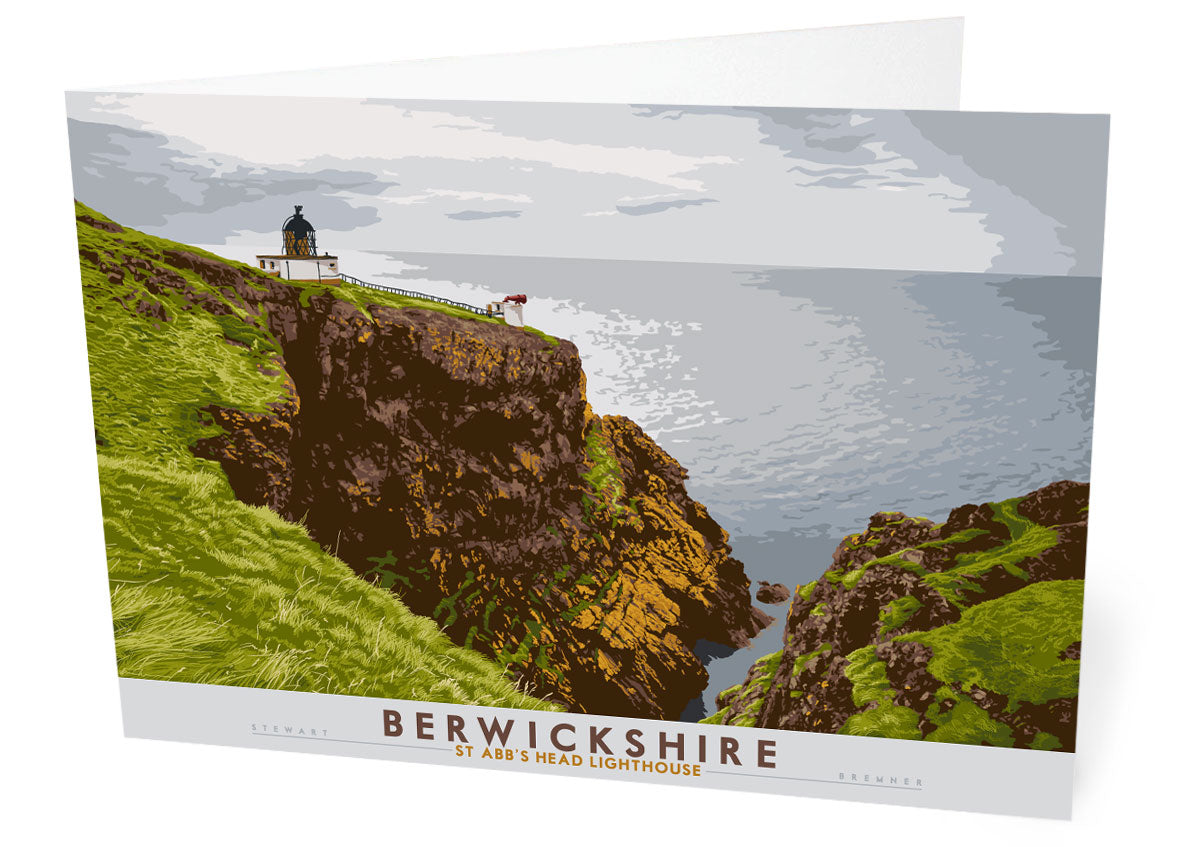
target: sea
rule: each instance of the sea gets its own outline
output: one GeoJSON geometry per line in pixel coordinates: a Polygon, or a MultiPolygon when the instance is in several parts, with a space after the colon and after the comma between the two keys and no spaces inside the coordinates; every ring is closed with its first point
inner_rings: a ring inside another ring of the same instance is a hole
{"type": "MultiPolygon", "coordinates": [[[[954,506],[1010,498],[1059,479],[1089,481],[1100,280],[1087,277],[810,268],[373,251],[341,254],[341,270],[359,278],[480,305],[511,294],[526,294],[525,323],[576,343],[587,375],[587,395],[597,414],[626,414],[689,471],[688,490],[730,534],[730,543],[752,581],[783,582],[790,590],[823,574],[840,539],[865,527],[872,513],[893,509],[942,521],[954,506]]],[[[787,604],[757,605],[777,619],[741,651],[700,643],[711,684],[684,716],[693,721],[715,710],[715,694],[742,681],[755,659],[780,649],[787,604]]]]}

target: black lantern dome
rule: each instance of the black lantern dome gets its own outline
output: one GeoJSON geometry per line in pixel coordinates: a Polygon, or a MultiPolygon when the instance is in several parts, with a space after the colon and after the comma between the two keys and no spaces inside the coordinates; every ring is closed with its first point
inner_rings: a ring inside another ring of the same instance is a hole
{"type": "Polygon", "coordinates": [[[289,217],[282,226],[283,240],[282,254],[286,256],[305,257],[318,255],[314,228],[302,215],[302,205],[297,205],[293,216],[289,217]]]}

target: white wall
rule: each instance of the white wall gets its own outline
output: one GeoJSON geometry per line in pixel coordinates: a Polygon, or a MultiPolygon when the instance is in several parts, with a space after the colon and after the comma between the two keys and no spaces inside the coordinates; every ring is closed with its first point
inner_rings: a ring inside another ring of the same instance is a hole
{"type": "Polygon", "coordinates": [[[323,257],[308,259],[289,258],[289,259],[265,258],[256,257],[260,269],[270,273],[276,273],[284,279],[303,280],[310,280],[338,278],[340,271],[340,262],[334,257],[323,257]],[[265,267],[261,266],[265,261],[265,267]],[[274,267],[270,267],[273,261],[274,267]]]}

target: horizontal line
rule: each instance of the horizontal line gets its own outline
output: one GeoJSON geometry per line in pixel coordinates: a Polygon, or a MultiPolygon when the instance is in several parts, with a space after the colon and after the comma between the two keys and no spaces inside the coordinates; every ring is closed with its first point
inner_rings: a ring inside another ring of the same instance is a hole
{"type": "MultiPolygon", "coordinates": [[[[863,787],[886,788],[902,790],[921,791],[923,787],[894,785],[882,783],[859,782],[751,773],[732,771],[706,770],[706,774],[713,774],[754,777],[863,787]]],[[[250,732],[254,736],[324,741],[433,751],[448,751],[452,749],[447,747],[433,747],[348,739],[331,738],[308,735],[303,735],[250,732]]]]}
{"type": "Polygon", "coordinates": [[[744,776],[830,784],[863,787],[888,788],[901,790],[922,791],[922,787],[895,785],[880,783],[859,782],[813,778],[795,777],[778,775],[725,771],[708,770],[704,773],[713,774],[744,776]]]}
{"type": "Polygon", "coordinates": [[[272,733],[250,732],[255,736],[310,740],[357,744],[434,751],[448,751],[452,749],[447,747],[434,747],[418,745],[410,745],[382,742],[321,737],[312,735],[302,735],[278,733],[272,733]]]}

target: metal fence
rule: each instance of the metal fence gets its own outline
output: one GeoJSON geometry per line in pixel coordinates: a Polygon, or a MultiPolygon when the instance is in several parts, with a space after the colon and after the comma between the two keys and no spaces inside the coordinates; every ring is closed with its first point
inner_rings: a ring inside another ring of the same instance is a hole
{"type": "Polygon", "coordinates": [[[398,288],[367,282],[343,273],[339,275],[343,281],[366,288],[384,291],[404,296],[443,304],[468,311],[472,313],[484,316],[491,314],[485,309],[461,302],[416,291],[398,288]]]}

